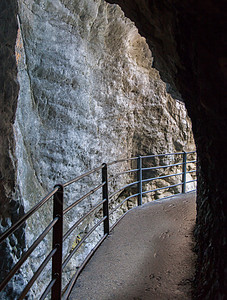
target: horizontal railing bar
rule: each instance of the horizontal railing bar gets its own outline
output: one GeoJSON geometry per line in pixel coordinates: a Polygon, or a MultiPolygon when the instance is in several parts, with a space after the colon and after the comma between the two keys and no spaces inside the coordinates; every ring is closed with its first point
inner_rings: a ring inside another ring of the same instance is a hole
{"type": "Polygon", "coordinates": [[[149,155],[141,156],[141,158],[148,158],[159,157],[173,155],[181,155],[185,152],[176,152],[178,153],[173,153],[159,154],[149,155]]]}
{"type": "Polygon", "coordinates": [[[63,270],[71,258],[80,247],[90,234],[107,218],[107,216],[106,216],[104,217],[92,227],[92,228],[81,240],[73,250],[68,256],[65,260],[62,265],[62,268],[63,270]]]}
{"type": "Polygon", "coordinates": [[[153,201],[156,201],[168,199],[176,196],[181,194],[183,193],[177,193],[176,194],[169,196],[164,197],[162,198],[156,199],[153,201]]]}
{"type": "Polygon", "coordinates": [[[189,183],[197,181],[196,179],[194,180],[186,181],[186,183],[189,183]]]}
{"type": "Polygon", "coordinates": [[[152,190],[147,191],[143,191],[142,194],[144,194],[157,191],[165,189],[167,189],[178,186],[184,184],[182,183],[178,183],[180,184],[176,184],[164,187],[159,188],[152,190]]]}
{"type": "Polygon", "coordinates": [[[131,157],[133,158],[129,158],[117,160],[106,164],[108,165],[109,166],[110,166],[117,163],[127,161],[134,160],[138,158],[139,157],[131,157]]]}
{"type": "Polygon", "coordinates": [[[78,277],[84,268],[87,263],[90,259],[94,253],[103,241],[108,235],[107,233],[106,233],[95,246],[87,256],[79,268],[76,272],[71,279],[65,292],[62,298],[62,300],[66,300],[68,297],[78,277]]]}
{"type": "Polygon", "coordinates": [[[174,166],[183,165],[183,163],[178,163],[174,164],[161,166],[151,167],[146,168],[142,168],[142,170],[150,170],[164,168],[170,167],[174,166]]]}
{"type": "MultiPolygon", "coordinates": [[[[164,156],[177,155],[181,155],[185,152],[175,152],[177,153],[173,153],[159,154],[149,155],[141,156],[141,158],[147,158],[160,157],[164,156]]],[[[109,166],[116,163],[123,162],[125,161],[138,159],[138,157],[131,157],[133,158],[129,158],[118,160],[108,163],[108,167],[109,166]]],[[[196,153],[196,151],[188,151],[190,152],[186,152],[188,154],[196,153]]]]}
{"type": "MultiPolygon", "coordinates": [[[[161,166],[151,167],[146,168],[142,168],[142,170],[155,170],[157,169],[170,167],[174,166],[183,165],[183,163],[178,163],[174,164],[161,166]]],[[[108,180],[109,182],[119,175],[126,174],[126,173],[135,172],[139,170],[137,169],[131,169],[133,170],[129,170],[117,173],[111,178],[108,180]]],[[[188,163],[197,162],[195,161],[188,161],[190,162],[186,162],[188,163]]]]}
{"type": "Polygon", "coordinates": [[[5,278],[0,285],[0,291],[2,290],[9,281],[15,274],[30,255],[39,244],[44,238],[56,223],[57,222],[59,218],[57,217],[53,219],[53,220],[46,228],[42,233],[35,241],[32,245],[25,253],[22,257],[15,265],[13,268],[5,278]]]}
{"type": "Polygon", "coordinates": [[[39,276],[50,260],[56,252],[57,251],[57,247],[55,247],[49,254],[42,263],[33,276],[29,282],[24,289],[20,296],[19,300],[25,299],[24,298],[36,280],[39,276]]]}
{"type": "Polygon", "coordinates": [[[188,154],[196,153],[196,151],[190,151],[188,152],[185,153],[188,154]]]}
{"type": "Polygon", "coordinates": [[[109,214],[110,215],[114,213],[120,206],[124,204],[124,202],[125,202],[131,198],[135,197],[139,195],[139,193],[135,194],[134,194],[130,196],[125,199],[120,203],[113,209],[111,211],[109,214]]]}
{"type": "Polygon", "coordinates": [[[130,169],[132,170],[128,170],[121,172],[115,174],[114,177],[124,174],[138,171],[138,169],[130,169]]]}
{"type": "Polygon", "coordinates": [[[190,170],[192,171],[188,171],[185,173],[193,173],[197,171],[195,170],[190,170]]]}
{"type": "Polygon", "coordinates": [[[181,175],[184,173],[182,172],[180,173],[176,173],[174,174],[161,176],[152,178],[144,179],[143,178],[142,182],[152,181],[157,179],[161,179],[171,177],[181,175]]]}
{"type": "Polygon", "coordinates": [[[192,163],[197,163],[197,160],[194,160],[190,161],[186,161],[187,164],[192,163]]]}
{"type": "Polygon", "coordinates": [[[74,183],[83,178],[101,169],[104,167],[103,163],[102,165],[87,172],[79,176],[78,176],[75,178],[63,184],[63,187],[65,187],[73,183],[74,183]]]}
{"type": "Polygon", "coordinates": [[[72,204],[65,209],[63,210],[63,214],[67,213],[70,210],[78,204],[83,200],[89,196],[94,193],[98,190],[103,186],[104,186],[106,182],[104,182],[102,183],[95,188],[90,191],[79,199],[77,200],[72,204]]]}
{"type": "Polygon", "coordinates": [[[110,195],[109,198],[110,199],[121,191],[125,189],[126,188],[139,183],[139,181],[137,181],[132,183],[131,183],[119,189],[110,195]]]}
{"type": "Polygon", "coordinates": [[[59,187],[56,187],[50,192],[38,203],[31,209],[25,214],[13,225],[1,235],[0,239],[0,243],[5,240],[5,239],[22,225],[27,219],[41,207],[57,192],[58,188],[59,187]]]}
{"type": "Polygon", "coordinates": [[[131,209],[127,211],[122,215],[120,217],[110,228],[110,230],[111,232],[122,219],[131,209]]]}
{"type": "Polygon", "coordinates": [[[115,179],[117,176],[115,175],[110,176],[112,177],[108,177],[108,183],[115,179]]]}
{"type": "Polygon", "coordinates": [[[70,235],[75,228],[87,217],[101,205],[105,202],[106,202],[106,199],[103,200],[98,203],[88,212],[77,221],[76,222],[65,234],[63,237],[63,242],[64,242],[66,238],[70,235]]]}
{"type": "Polygon", "coordinates": [[[40,300],[44,300],[48,294],[51,290],[55,283],[57,279],[58,278],[53,278],[46,288],[40,299],[40,300]]]}
{"type": "MultiPolygon", "coordinates": [[[[108,182],[110,182],[116,178],[120,175],[125,174],[124,172],[120,172],[118,173],[117,173],[108,178],[108,182]]],[[[138,171],[138,169],[132,169],[134,170],[129,170],[125,171],[126,173],[135,172],[133,171],[138,171]]]]}
{"type": "Polygon", "coordinates": [[[198,190],[194,189],[192,190],[185,192],[187,193],[194,192],[198,190]]]}

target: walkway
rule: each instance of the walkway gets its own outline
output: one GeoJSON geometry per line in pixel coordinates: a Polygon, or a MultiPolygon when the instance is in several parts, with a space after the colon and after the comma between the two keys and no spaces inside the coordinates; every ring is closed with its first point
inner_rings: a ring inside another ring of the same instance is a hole
{"type": "Polygon", "coordinates": [[[188,193],[188,194],[176,196],[170,200],[165,200],[153,202],[131,210],[120,222],[115,228],[111,235],[104,241],[92,258],[79,277],[71,294],[70,300],[152,300],[191,299],[190,293],[191,283],[194,271],[195,255],[192,251],[193,244],[192,237],[192,231],[195,224],[195,193],[188,193]]]}

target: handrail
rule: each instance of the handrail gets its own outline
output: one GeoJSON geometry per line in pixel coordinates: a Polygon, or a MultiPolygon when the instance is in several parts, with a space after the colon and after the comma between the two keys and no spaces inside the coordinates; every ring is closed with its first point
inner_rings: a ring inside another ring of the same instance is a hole
{"type": "Polygon", "coordinates": [[[26,296],[28,292],[31,288],[34,283],[37,279],[45,267],[56,252],[57,251],[57,247],[53,249],[46,258],[35,273],[29,282],[26,286],[21,294],[19,299],[17,300],[22,300],[26,296]]]}
{"type": "Polygon", "coordinates": [[[151,178],[143,179],[142,182],[154,181],[154,180],[167,178],[175,176],[178,176],[183,174],[183,172],[179,173],[177,173],[168,175],[155,177],[151,178]]]}
{"type": "Polygon", "coordinates": [[[187,164],[192,163],[197,163],[197,161],[195,160],[191,160],[193,161],[188,161],[186,162],[187,164]]]}
{"type": "Polygon", "coordinates": [[[110,199],[120,192],[121,191],[129,187],[139,183],[139,181],[134,181],[136,182],[133,182],[129,184],[122,187],[110,195],[109,194],[109,199],[110,199]]]}
{"type": "Polygon", "coordinates": [[[53,278],[46,288],[41,297],[40,296],[40,300],[44,300],[47,296],[55,284],[57,280],[57,278],[53,278]]]}
{"type": "MultiPolygon", "coordinates": [[[[178,152],[174,153],[167,153],[159,154],[149,155],[141,156],[144,158],[149,158],[160,157],[164,156],[177,155],[181,155],[185,152],[178,152]]],[[[189,155],[189,153],[193,153],[195,151],[191,152],[187,152],[189,155]]]]}
{"type": "Polygon", "coordinates": [[[87,176],[103,168],[103,163],[102,165],[96,168],[92,169],[92,170],[85,173],[67,182],[63,184],[64,187],[68,187],[67,186],[72,184],[73,183],[74,183],[87,176]]]}
{"type": "Polygon", "coordinates": [[[41,207],[57,192],[58,188],[55,188],[50,192],[38,203],[24,215],[14,224],[7,230],[1,235],[0,239],[0,243],[4,240],[16,230],[33,214],[41,207]]]}
{"type": "Polygon", "coordinates": [[[115,208],[111,210],[109,214],[111,215],[112,214],[121,206],[128,200],[139,195],[139,193],[137,193],[132,195],[131,195],[126,198],[115,207],[115,208]]]}
{"type": "Polygon", "coordinates": [[[146,194],[152,192],[160,191],[160,190],[172,188],[180,185],[183,185],[183,183],[179,183],[177,184],[171,185],[159,188],[153,189],[154,190],[143,191],[142,194],[146,194]]]}
{"type": "Polygon", "coordinates": [[[91,251],[87,256],[80,267],[78,269],[71,279],[63,296],[63,299],[67,299],[76,281],[76,280],[85,266],[88,261],[89,261],[91,257],[100,245],[108,235],[109,234],[105,234],[97,244],[91,251]]]}
{"type": "Polygon", "coordinates": [[[99,185],[95,188],[90,191],[80,198],[73,203],[65,209],[63,210],[63,214],[65,214],[78,204],[83,200],[89,196],[94,193],[102,187],[104,187],[102,186],[106,183],[105,182],[99,185]]]}
{"type": "MultiPolygon", "coordinates": [[[[195,175],[189,180],[185,178],[187,174],[195,173],[197,169],[191,170],[187,170],[187,165],[194,163],[196,168],[196,159],[188,160],[186,155],[195,153],[194,150],[189,152],[183,152],[160,154],[155,154],[116,160],[107,164],[103,164],[62,184],[56,185],[45,197],[26,213],[0,236],[0,243],[4,241],[23,224],[50,199],[53,198],[53,219],[40,235],[36,239],[30,247],[22,256],[4,279],[0,285],[0,291],[4,288],[15,274],[25,262],[34,250],[51,230],[53,236],[52,249],[27,283],[19,297],[20,300],[25,298],[31,288],[52,258],[52,277],[40,299],[45,299],[47,295],[51,292],[51,299],[67,299],[77,278],[87,262],[101,243],[124,215],[124,213],[110,228],[110,223],[109,216],[119,209],[125,203],[132,198],[137,197],[137,205],[141,205],[143,201],[143,195],[150,193],[154,193],[161,190],[170,189],[178,186],[182,186],[181,193],[186,193],[186,186],[190,183],[196,182],[195,175]],[[102,224],[103,223],[104,232],[102,237],[87,256],[71,279],[66,288],[62,289],[62,274],[63,270],[73,256],[90,235],[102,224]],[[98,171],[102,171],[102,182],[94,188],[89,190],[70,205],[63,209],[64,195],[64,189],[70,185],[98,171]],[[82,238],[62,262],[62,253],[63,243],[78,226],[102,205],[103,216],[82,238]],[[112,175],[112,179],[117,178],[121,175],[131,173],[133,179],[132,173],[136,173],[137,180],[121,187],[109,194],[108,187],[109,180],[108,179],[108,167],[123,162],[131,162],[137,160],[137,167],[133,169],[129,169],[112,175]],[[83,215],[63,234],[63,227],[64,215],[89,196],[95,193],[95,192],[102,188],[102,200],[98,201],[90,210],[83,215]],[[167,165],[150,166],[141,166],[145,158],[147,163],[150,158],[169,156],[182,155],[182,162],[177,157],[178,162],[167,165]],[[182,177],[180,182],[157,188],[150,190],[143,190],[144,184],[151,181],[162,180],[172,177],[179,178],[180,174],[182,177]],[[148,178],[144,178],[144,171],[161,169],[165,170],[174,166],[181,166],[181,172],[148,178]],[[115,200],[109,200],[121,192],[127,191],[128,196],[124,197],[122,193],[120,195],[121,198],[119,203],[115,200]],[[131,189],[132,185],[137,187],[137,191],[135,194],[135,188],[131,189]],[[109,211],[109,205],[114,206],[109,211]]],[[[171,196],[161,198],[165,199],[173,196],[171,196]]]]}
{"type": "Polygon", "coordinates": [[[80,248],[83,243],[99,225],[108,217],[106,216],[104,217],[93,226],[91,230],[89,230],[89,231],[82,239],[78,244],[68,256],[65,260],[62,265],[62,269],[64,269],[67,264],[75,252],[80,248]]]}
{"type": "Polygon", "coordinates": [[[132,158],[127,158],[113,161],[107,164],[109,166],[113,165],[114,164],[126,161],[135,160],[138,158],[136,157],[130,157],[132,158]]]}
{"type": "Polygon", "coordinates": [[[193,173],[197,171],[195,170],[190,170],[192,171],[187,171],[187,173],[193,173]]]}
{"type": "Polygon", "coordinates": [[[114,174],[117,176],[129,173],[136,172],[139,170],[137,169],[132,169],[128,170],[114,174]]]}
{"type": "Polygon", "coordinates": [[[21,266],[26,260],[34,250],[47,234],[56,223],[58,219],[59,218],[55,218],[43,232],[35,241],[32,245],[25,253],[22,257],[16,264],[6,277],[2,282],[0,285],[0,290],[2,290],[6,284],[14,275],[19,269],[21,266]]]}
{"type": "Polygon", "coordinates": [[[142,170],[152,170],[156,169],[165,168],[176,166],[183,165],[183,163],[178,163],[174,164],[166,165],[162,166],[152,167],[142,168],[142,170]]]}
{"type": "Polygon", "coordinates": [[[97,204],[83,216],[78,220],[76,222],[65,234],[63,237],[63,243],[64,241],[73,231],[82,221],[86,218],[101,205],[105,202],[106,202],[106,199],[103,199],[105,200],[101,201],[97,204]]]}

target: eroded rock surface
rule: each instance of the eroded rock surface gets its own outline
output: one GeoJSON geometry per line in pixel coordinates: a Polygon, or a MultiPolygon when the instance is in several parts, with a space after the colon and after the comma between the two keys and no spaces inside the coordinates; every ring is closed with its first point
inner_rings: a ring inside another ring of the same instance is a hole
{"type": "MultiPolygon", "coordinates": [[[[16,179],[15,146],[13,127],[17,105],[17,100],[19,88],[17,77],[17,71],[15,55],[15,46],[18,26],[17,25],[17,5],[16,1],[10,0],[4,0],[0,2],[0,89],[0,235],[8,227],[17,221],[24,213],[24,209],[18,191],[16,179]]],[[[0,281],[4,278],[11,268],[13,263],[21,256],[25,241],[23,233],[24,230],[20,228],[5,242],[0,245],[1,262],[0,275],[0,281]]],[[[8,289],[9,291],[7,296],[15,297],[17,286],[14,282],[10,282],[8,289]]],[[[23,284],[23,279],[20,273],[17,277],[18,285],[23,284]]]]}
{"type": "MultiPolygon", "coordinates": [[[[26,0],[19,3],[20,28],[17,45],[17,60],[19,71],[18,78],[20,85],[20,90],[14,126],[15,154],[11,161],[15,164],[11,171],[16,178],[13,188],[18,185],[16,189],[26,211],[30,208],[58,182],[64,182],[101,163],[140,154],[173,152],[194,149],[191,125],[184,106],[180,101],[174,101],[166,91],[166,85],[161,81],[158,71],[152,68],[152,55],[147,44],[131,21],[126,18],[118,6],[112,6],[102,1],[59,1],[38,1],[26,0]]],[[[50,221],[52,213],[50,205],[43,208],[26,226],[26,242],[28,246],[50,221]]],[[[66,206],[85,192],[86,186],[90,187],[101,181],[98,175],[70,189],[71,197],[66,197],[66,206]]],[[[65,226],[65,230],[97,200],[96,195],[86,201],[69,215],[65,226]]],[[[50,246],[50,239],[46,239],[37,249],[34,254],[42,259],[50,246]]],[[[31,259],[30,266],[26,265],[23,270],[29,278],[40,261],[31,259]]],[[[71,251],[76,236],[72,236],[65,245],[64,254],[71,251]]],[[[67,269],[67,278],[73,272],[78,261],[74,259],[67,269]]],[[[45,280],[41,278],[35,289],[42,290],[45,280]]],[[[83,234],[89,229],[84,224],[76,234],[83,234]]],[[[87,252],[92,246],[87,243],[82,251],[87,252]]],[[[127,177],[120,183],[127,182],[127,177]]],[[[101,232],[96,232],[96,239],[101,232]]],[[[112,171],[120,170],[120,166],[112,171]]],[[[116,182],[112,189],[120,182],[116,182]]]]}

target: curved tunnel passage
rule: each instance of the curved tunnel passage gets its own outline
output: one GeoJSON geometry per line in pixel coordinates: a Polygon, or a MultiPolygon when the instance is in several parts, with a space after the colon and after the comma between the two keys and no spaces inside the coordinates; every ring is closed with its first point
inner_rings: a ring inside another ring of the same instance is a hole
{"type": "Polygon", "coordinates": [[[225,186],[226,182],[226,156],[223,147],[226,142],[226,101],[225,97],[226,67],[226,51],[225,32],[227,16],[224,1],[171,1],[167,0],[161,1],[137,0],[111,1],[106,2],[119,4],[127,16],[134,21],[139,30],[140,34],[146,38],[154,56],[154,65],[160,72],[161,76],[171,87],[169,91],[177,98],[183,98],[192,121],[193,130],[199,162],[197,206],[197,223],[195,233],[198,254],[195,298],[200,299],[225,299],[225,261],[226,245],[225,240],[226,216],[226,207],[224,203],[226,196],[225,186]]]}
{"type": "MultiPolygon", "coordinates": [[[[227,195],[224,189],[226,181],[225,176],[226,156],[222,146],[226,144],[226,106],[224,82],[226,78],[225,54],[226,50],[224,37],[225,33],[226,12],[224,8],[224,1],[200,1],[196,2],[192,1],[147,1],[125,0],[127,1],[107,1],[119,3],[129,18],[135,22],[141,34],[146,37],[155,58],[155,65],[163,78],[170,86],[170,91],[178,98],[183,97],[192,121],[200,166],[198,177],[197,222],[196,234],[198,255],[196,285],[196,299],[223,299],[225,295],[224,281],[225,251],[225,230],[226,226],[224,201],[227,195]]],[[[5,153],[4,148],[13,148],[13,137],[12,124],[14,119],[18,92],[18,85],[16,79],[16,61],[14,55],[14,48],[17,32],[16,16],[17,12],[17,2],[13,0],[5,0],[0,2],[0,11],[1,15],[0,22],[3,33],[1,37],[1,88],[0,92],[1,116],[6,122],[1,124],[2,153],[5,153]]],[[[1,158],[1,164],[8,164],[8,180],[6,184],[10,187],[15,185],[12,169],[12,163],[7,155],[1,158]]],[[[8,199],[1,180],[1,187],[2,194],[1,205],[8,199]]],[[[15,203],[12,203],[12,210],[18,209],[15,203]]]]}

